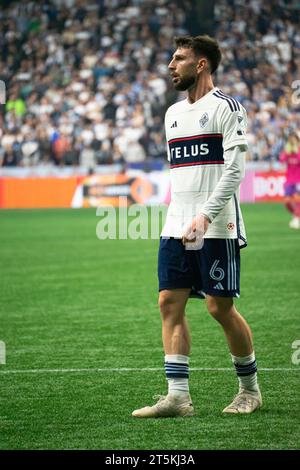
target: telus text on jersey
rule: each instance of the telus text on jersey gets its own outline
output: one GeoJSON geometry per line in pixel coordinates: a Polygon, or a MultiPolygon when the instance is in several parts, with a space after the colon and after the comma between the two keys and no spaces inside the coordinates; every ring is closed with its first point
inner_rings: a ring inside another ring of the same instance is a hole
{"type": "Polygon", "coordinates": [[[200,155],[208,155],[209,153],[208,143],[203,143],[201,144],[195,144],[188,146],[180,146],[172,147],[170,150],[172,160],[175,156],[175,158],[190,157],[194,157],[200,155]]]}

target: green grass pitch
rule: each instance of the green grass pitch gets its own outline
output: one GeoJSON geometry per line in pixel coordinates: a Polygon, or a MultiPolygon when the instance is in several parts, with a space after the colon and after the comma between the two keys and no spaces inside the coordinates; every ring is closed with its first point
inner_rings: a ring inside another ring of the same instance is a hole
{"type": "Polygon", "coordinates": [[[300,449],[300,365],[292,363],[292,343],[300,337],[300,232],[288,228],[289,214],[278,204],[243,205],[249,245],[242,253],[242,291],[237,306],[253,328],[258,366],[263,369],[259,374],[264,400],[264,408],[250,416],[222,416],[221,409],[230,402],[237,388],[234,371],[216,369],[232,367],[222,330],[205,311],[204,302],[191,299],[187,309],[192,335],[191,367],[212,369],[192,372],[190,382],[196,417],[185,419],[138,420],[131,417],[132,409],[153,403],[152,396],[166,391],[161,340],[160,320],[157,304],[157,240],[97,240],[96,233],[97,218],[95,210],[0,211],[0,339],[6,343],[6,365],[0,365],[0,449],[162,449],[300,449]],[[112,370],[123,368],[162,368],[158,370],[112,370]]]}

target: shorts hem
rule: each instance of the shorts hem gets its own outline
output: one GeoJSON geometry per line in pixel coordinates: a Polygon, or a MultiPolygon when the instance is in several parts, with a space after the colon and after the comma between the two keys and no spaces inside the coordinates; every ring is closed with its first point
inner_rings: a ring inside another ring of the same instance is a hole
{"type": "Polygon", "coordinates": [[[204,288],[203,291],[206,295],[208,295],[216,297],[239,298],[240,296],[240,292],[234,291],[222,291],[211,289],[205,290],[204,288]]]}
{"type": "Polygon", "coordinates": [[[176,285],[172,284],[167,284],[159,285],[159,292],[163,290],[183,289],[192,289],[192,287],[193,286],[184,284],[176,285]]]}

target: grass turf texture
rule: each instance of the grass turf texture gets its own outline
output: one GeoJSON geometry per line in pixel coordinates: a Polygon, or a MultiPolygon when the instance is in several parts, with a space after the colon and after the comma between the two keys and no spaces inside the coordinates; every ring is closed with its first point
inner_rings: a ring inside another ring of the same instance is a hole
{"type": "MultiPolygon", "coordinates": [[[[259,375],[264,399],[263,410],[249,416],[225,416],[220,412],[230,401],[236,391],[236,379],[233,371],[193,371],[189,382],[197,416],[187,419],[138,420],[131,417],[131,410],[152,403],[152,394],[166,392],[164,371],[108,371],[5,373],[10,370],[55,369],[106,369],[128,367],[163,367],[159,312],[157,306],[157,240],[98,240],[95,233],[98,220],[93,210],[0,211],[0,257],[1,261],[0,336],[7,346],[7,364],[0,367],[0,449],[300,449],[299,419],[300,411],[300,365],[292,365],[292,341],[300,339],[299,318],[299,252],[300,232],[288,228],[289,217],[280,204],[244,205],[243,210],[248,232],[249,247],[242,251],[242,297],[235,303],[253,328],[259,367],[292,368],[292,371],[261,371],[259,375]]],[[[193,340],[191,367],[231,368],[231,363],[223,334],[217,323],[205,312],[204,303],[198,300],[190,300],[187,310],[193,340]]]]}

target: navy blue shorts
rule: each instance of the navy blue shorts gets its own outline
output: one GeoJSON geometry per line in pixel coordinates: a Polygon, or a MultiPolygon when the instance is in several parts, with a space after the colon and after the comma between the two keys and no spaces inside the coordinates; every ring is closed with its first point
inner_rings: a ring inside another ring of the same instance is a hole
{"type": "Polygon", "coordinates": [[[180,239],[168,238],[161,238],[158,257],[158,268],[159,290],[181,288],[191,288],[191,297],[205,298],[205,293],[212,296],[233,297],[239,297],[240,293],[240,247],[237,239],[205,239],[202,249],[198,250],[186,250],[180,239]]]}

